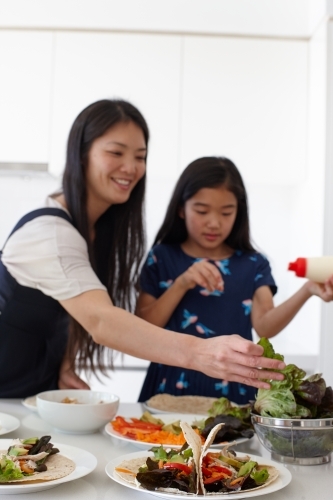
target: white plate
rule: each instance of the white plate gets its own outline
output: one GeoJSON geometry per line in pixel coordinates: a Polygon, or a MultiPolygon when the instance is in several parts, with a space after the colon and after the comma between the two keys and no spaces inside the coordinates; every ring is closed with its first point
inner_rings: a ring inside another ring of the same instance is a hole
{"type": "MultiPolygon", "coordinates": [[[[166,411],[158,409],[157,409],[148,405],[147,402],[143,402],[145,403],[142,403],[144,408],[150,412],[150,413],[155,414],[170,414],[170,411],[166,411]]],[[[208,418],[207,416],[206,418],[208,418]]]]}
{"type": "MultiPolygon", "coordinates": [[[[106,433],[116,439],[130,443],[136,446],[141,449],[149,449],[154,446],[158,446],[158,443],[152,443],[135,440],[121,434],[114,430],[111,423],[108,423],[105,427],[106,433]]],[[[192,414],[182,414],[173,413],[169,414],[163,414],[160,418],[165,424],[169,424],[176,421],[181,420],[186,422],[192,425],[196,421],[209,418],[207,416],[192,414]]],[[[249,438],[237,438],[232,442],[236,445],[245,442],[249,440],[249,438]]],[[[225,441],[217,444],[210,445],[214,448],[218,448],[223,446],[229,442],[225,441]]],[[[167,447],[169,446],[175,449],[180,449],[182,445],[176,445],[172,444],[168,445],[164,444],[163,446],[167,447]]],[[[138,415],[135,415],[132,417],[139,418],[143,415],[142,414],[138,415]]]]}
{"type": "Polygon", "coordinates": [[[22,404],[31,411],[38,412],[37,405],[36,395],[27,398],[22,401],[22,404]]]}
{"type": "MultiPolygon", "coordinates": [[[[229,497],[233,500],[250,497],[257,497],[263,495],[270,494],[283,488],[289,484],[292,478],[290,471],[283,465],[259,456],[251,455],[251,459],[258,462],[259,464],[270,465],[276,468],[279,472],[279,477],[267,487],[252,491],[236,493],[226,494],[203,495],[197,496],[193,495],[193,497],[200,499],[215,500],[224,500],[229,497]]],[[[133,484],[128,483],[115,474],[115,468],[124,460],[129,460],[141,457],[143,458],[154,454],[141,451],[125,455],[112,460],[108,463],[105,469],[107,475],[116,482],[126,487],[146,494],[150,494],[157,497],[166,498],[185,498],[183,494],[179,494],[146,490],[133,484]]],[[[187,495],[191,498],[192,498],[192,495],[187,495]]]]}
{"type": "MultiPolygon", "coordinates": [[[[34,483],[27,484],[11,483],[10,485],[0,484],[0,495],[4,495],[36,492],[53,488],[63,483],[75,480],[87,475],[94,470],[97,464],[97,460],[94,455],[80,448],[58,443],[53,443],[55,447],[59,448],[61,454],[69,458],[75,462],[76,468],[72,473],[62,478],[41,483],[34,483]]],[[[8,449],[12,442],[12,440],[4,439],[0,439],[0,449],[3,450],[8,449]]]]}
{"type": "Polygon", "coordinates": [[[15,417],[8,414],[2,413],[0,413],[0,435],[3,435],[13,431],[17,429],[20,425],[20,420],[15,417]]]}

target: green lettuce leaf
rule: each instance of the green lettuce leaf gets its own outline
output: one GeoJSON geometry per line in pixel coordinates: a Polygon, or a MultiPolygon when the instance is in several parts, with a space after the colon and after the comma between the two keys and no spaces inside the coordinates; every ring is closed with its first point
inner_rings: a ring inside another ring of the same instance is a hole
{"type": "Polygon", "coordinates": [[[222,414],[228,414],[228,412],[231,408],[231,404],[229,400],[225,397],[221,397],[216,401],[212,404],[211,408],[208,410],[208,414],[215,417],[216,416],[222,414]]]}
{"type": "MultiPolygon", "coordinates": [[[[280,418],[309,418],[319,416],[317,409],[324,397],[326,392],[326,384],[321,374],[316,374],[305,379],[306,372],[293,364],[289,364],[282,370],[278,371],[284,375],[284,381],[269,380],[272,389],[259,389],[258,391],[254,408],[260,415],[269,417],[280,418]]],[[[274,359],[279,359],[284,360],[283,356],[276,353],[273,347],[268,339],[263,338],[257,343],[264,347],[264,356],[274,359]]]]}
{"type": "Polygon", "coordinates": [[[272,359],[280,359],[278,360],[284,361],[284,356],[280,354],[275,353],[274,349],[272,345],[268,339],[264,337],[263,337],[258,341],[258,345],[260,345],[264,348],[263,357],[266,357],[272,359]]]}
{"type": "Polygon", "coordinates": [[[0,482],[2,483],[17,479],[23,478],[24,476],[20,469],[16,467],[14,462],[11,460],[4,457],[1,459],[0,468],[0,482]]]}
{"type": "Polygon", "coordinates": [[[259,389],[257,395],[256,400],[253,408],[262,416],[277,418],[290,418],[296,415],[297,407],[296,401],[294,396],[290,389],[285,387],[280,388],[264,389],[259,389]]]}
{"type": "Polygon", "coordinates": [[[267,469],[263,469],[259,471],[255,470],[251,472],[250,476],[258,485],[262,484],[266,482],[269,476],[267,469]]]}

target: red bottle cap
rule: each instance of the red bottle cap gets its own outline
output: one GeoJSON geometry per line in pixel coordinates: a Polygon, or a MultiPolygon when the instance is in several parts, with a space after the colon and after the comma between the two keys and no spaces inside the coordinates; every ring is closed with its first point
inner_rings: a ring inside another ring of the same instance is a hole
{"type": "Polygon", "coordinates": [[[305,277],[306,275],[306,258],[297,258],[295,262],[293,262],[289,263],[288,268],[288,270],[294,271],[297,277],[305,277]]]}

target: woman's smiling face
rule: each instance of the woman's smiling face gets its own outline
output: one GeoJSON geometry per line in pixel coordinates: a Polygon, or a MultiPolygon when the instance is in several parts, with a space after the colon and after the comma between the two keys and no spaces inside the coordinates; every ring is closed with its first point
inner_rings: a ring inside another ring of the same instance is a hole
{"type": "Polygon", "coordinates": [[[144,176],[146,169],[146,158],[147,148],[144,135],[142,129],[132,121],[117,123],[94,141],[89,151],[86,172],[86,178],[88,211],[92,208],[97,218],[108,209],[111,205],[116,204],[125,203],[129,198],[132,191],[140,179],[144,176]]]}

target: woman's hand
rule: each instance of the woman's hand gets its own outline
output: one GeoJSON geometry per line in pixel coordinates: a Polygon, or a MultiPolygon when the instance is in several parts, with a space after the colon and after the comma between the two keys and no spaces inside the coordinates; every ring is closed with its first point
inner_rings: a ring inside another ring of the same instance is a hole
{"type": "Polygon", "coordinates": [[[328,302],[333,300],[333,275],[323,283],[318,283],[311,281],[310,280],[307,284],[308,288],[311,295],[315,295],[321,298],[323,301],[328,302]]]}
{"type": "Polygon", "coordinates": [[[187,290],[191,289],[198,285],[212,292],[213,290],[223,291],[224,287],[224,283],[220,272],[216,266],[212,263],[205,259],[193,263],[183,274],[178,277],[176,281],[183,287],[187,290]]]}
{"type": "Polygon", "coordinates": [[[89,385],[84,382],[74,371],[71,367],[69,360],[65,358],[61,366],[59,373],[58,385],[59,389],[90,389],[89,385]]]}
{"type": "Polygon", "coordinates": [[[266,380],[283,380],[283,374],[269,370],[282,370],[286,364],[276,359],[262,358],[263,348],[259,345],[244,339],[238,335],[229,335],[204,340],[200,339],[194,338],[194,342],[199,341],[198,347],[199,351],[193,359],[193,364],[192,369],[199,370],[212,377],[230,381],[237,382],[259,388],[269,389],[270,387],[266,380]]]}

